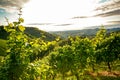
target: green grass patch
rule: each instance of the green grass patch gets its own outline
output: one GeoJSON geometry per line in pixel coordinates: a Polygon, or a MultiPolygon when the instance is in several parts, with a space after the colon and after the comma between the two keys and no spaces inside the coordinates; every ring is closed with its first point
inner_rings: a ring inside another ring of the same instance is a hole
{"type": "Polygon", "coordinates": [[[6,40],[0,39],[0,56],[4,56],[5,55],[6,47],[6,40]]]}

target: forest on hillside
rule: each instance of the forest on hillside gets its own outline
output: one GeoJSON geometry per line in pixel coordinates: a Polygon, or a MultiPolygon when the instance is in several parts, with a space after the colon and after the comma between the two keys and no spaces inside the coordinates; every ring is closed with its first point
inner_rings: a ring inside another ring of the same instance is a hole
{"type": "Polygon", "coordinates": [[[3,27],[4,32],[8,34],[3,34],[6,36],[1,36],[0,43],[0,80],[119,80],[120,78],[120,32],[114,32],[107,34],[107,30],[103,27],[100,28],[97,32],[95,36],[89,37],[76,36],[72,37],[70,36],[66,38],[68,39],[63,39],[59,37],[53,36],[50,34],[49,39],[45,40],[45,37],[48,37],[42,33],[40,34],[43,36],[39,37],[36,33],[31,34],[26,31],[27,27],[26,29],[22,24],[25,20],[23,18],[19,18],[17,22],[8,23],[8,25],[3,27]],[[51,36],[52,36],[52,40],[50,40],[51,36]]]}

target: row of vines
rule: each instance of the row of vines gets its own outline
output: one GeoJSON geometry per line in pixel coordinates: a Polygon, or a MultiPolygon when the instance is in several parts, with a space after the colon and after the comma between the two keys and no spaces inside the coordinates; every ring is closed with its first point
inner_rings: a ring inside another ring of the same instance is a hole
{"type": "Polygon", "coordinates": [[[28,36],[24,34],[25,27],[21,25],[24,21],[24,19],[20,18],[19,18],[17,22],[9,23],[8,21],[8,26],[3,27],[9,34],[7,41],[7,47],[6,54],[3,61],[2,62],[1,60],[2,64],[0,67],[0,80],[79,80],[83,79],[88,80],[91,78],[88,75],[89,72],[94,72],[98,70],[99,69],[98,65],[104,64],[109,67],[106,69],[110,71],[112,70],[112,68],[111,64],[115,64],[115,62],[120,60],[120,34],[118,33],[112,33],[108,35],[103,27],[97,32],[95,37],[91,38],[85,37],[86,38],[78,37],[73,37],[75,38],[69,37],[68,39],[65,43],[61,41],[58,37],[55,41],[48,42],[43,40],[39,38],[32,39],[28,37],[28,36]]]}

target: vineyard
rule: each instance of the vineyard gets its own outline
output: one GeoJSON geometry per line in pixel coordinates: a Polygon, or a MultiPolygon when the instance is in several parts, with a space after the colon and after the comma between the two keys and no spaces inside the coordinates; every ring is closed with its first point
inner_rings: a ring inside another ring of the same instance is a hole
{"type": "Polygon", "coordinates": [[[23,18],[19,18],[17,22],[9,23],[9,21],[7,26],[4,26],[4,30],[9,34],[7,37],[6,41],[2,40],[0,40],[1,44],[0,47],[5,44],[6,48],[2,49],[1,47],[0,50],[1,50],[0,53],[3,55],[0,55],[0,80],[120,80],[120,32],[107,34],[105,27],[101,27],[94,37],[82,37],[78,36],[72,37],[69,36],[66,40],[63,40],[59,37],[54,40],[50,41],[46,41],[41,38],[45,38],[44,34],[42,37],[38,38],[32,38],[25,34],[25,27],[21,24],[25,21],[24,20],[23,18]]]}

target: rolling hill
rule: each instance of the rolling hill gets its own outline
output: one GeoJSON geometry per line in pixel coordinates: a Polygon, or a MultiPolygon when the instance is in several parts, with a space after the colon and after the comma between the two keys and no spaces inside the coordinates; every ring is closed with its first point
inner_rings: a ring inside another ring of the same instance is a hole
{"type": "Polygon", "coordinates": [[[41,38],[46,41],[51,41],[55,40],[57,36],[55,34],[51,34],[47,32],[37,29],[39,28],[31,27],[26,27],[25,34],[26,34],[31,37],[34,38],[41,38]]]}
{"type": "MultiPolygon", "coordinates": [[[[58,31],[50,32],[51,34],[55,34],[61,36],[63,38],[67,38],[69,36],[73,36],[71,37],[78,36],[95,36],[95,35],[99,29],[100,28],[96,28],[94,29],[90,29],[76,30],[62,31],[58,31]]],[[[120,31],[120,28],[110,28],[106,29],[107,31],[107,33],[120,31]]]]}
{"type": "MultiPolygon", "coordinates": [[[[57,36],[53,35],[55,34],[50,34],[50,33],[37,29],[39,28],[31,27],[26,27],[25,34],[32,38],[41,38],[46,41],[50,41],[55,40],[57,36]]],[[[0,26],[0,39],[5,39],[6,40],[8,35],[9,35],[3,28],[3,26],[0,26]]]]}

